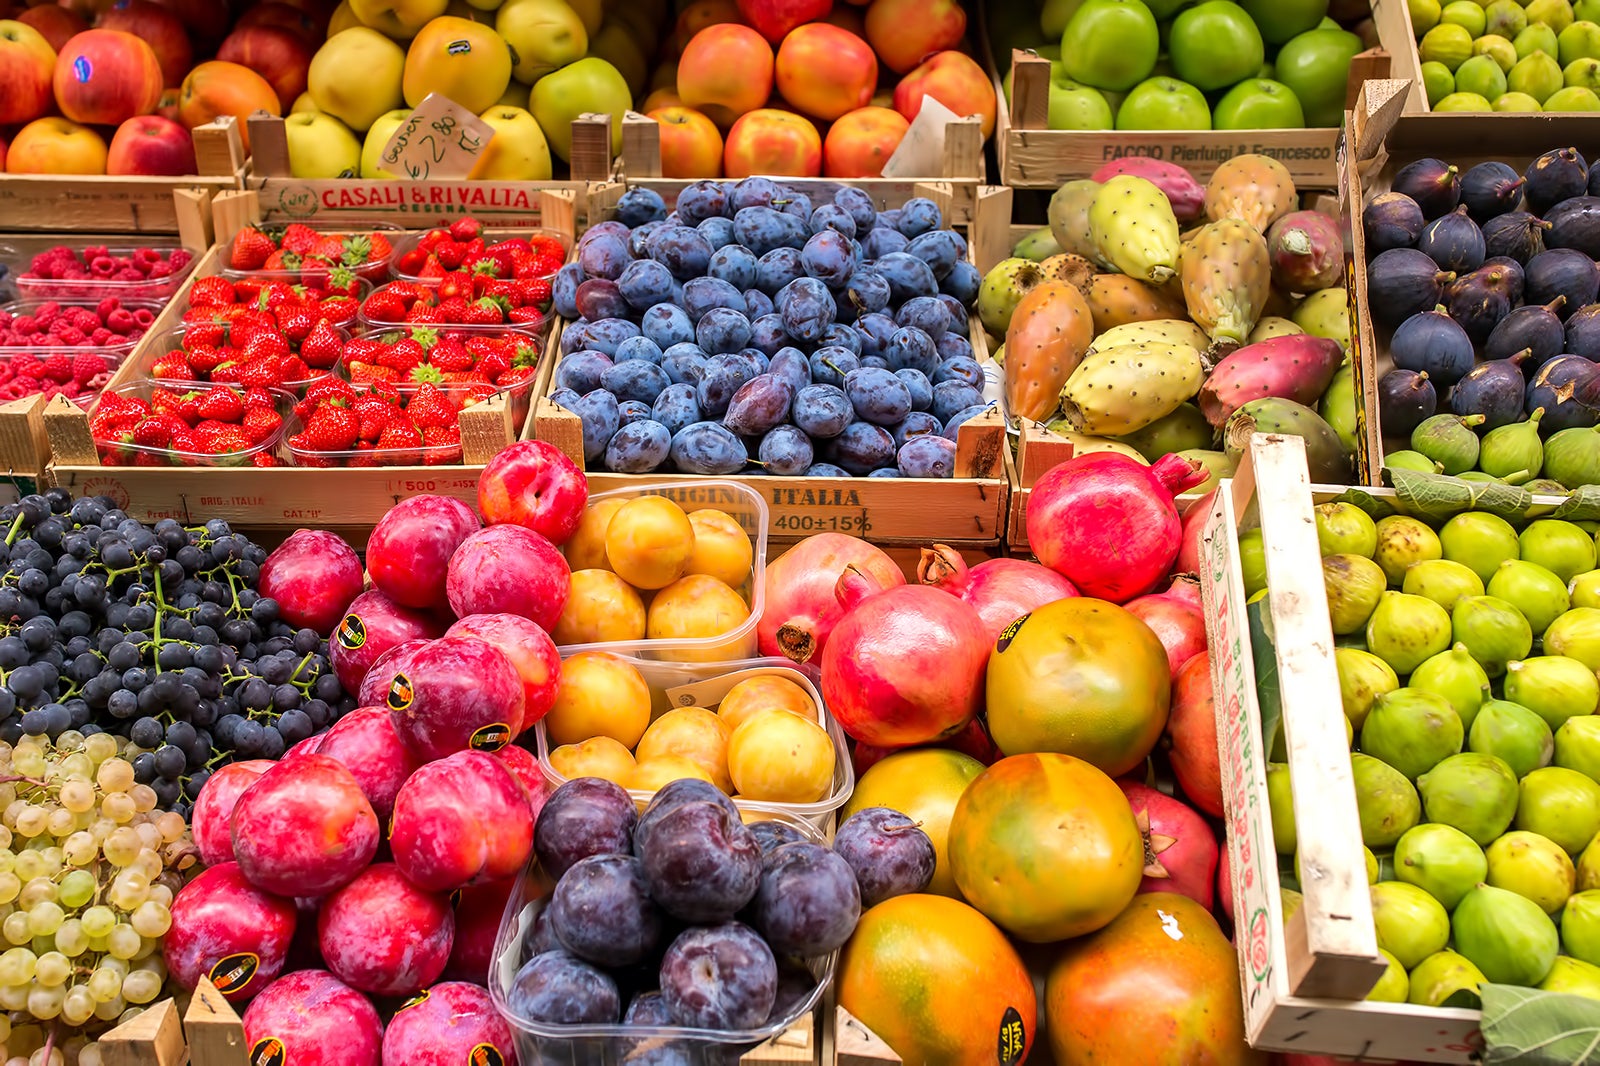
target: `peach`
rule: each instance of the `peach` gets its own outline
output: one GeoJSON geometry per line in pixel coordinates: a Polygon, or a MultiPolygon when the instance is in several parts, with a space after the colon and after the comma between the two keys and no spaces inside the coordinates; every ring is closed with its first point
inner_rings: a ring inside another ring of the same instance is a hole
{"type": "Polygon", "coordinates": [[[730,730],[726,723],[710,711],[697,707],[681,707],[667,712],[652,722],[637,745],[635,756],[641,765],[666,756],[681,756],[699,765],[722,791],[732,793],[728,764],[728,745],[730,730]]]}
{"type": "Polygon", "coordinates": [[[262,75],[272,87],[280,103],[294,100],[306,90],[309,68],[315,51],[301,35],[278,25],[243,26],[232,33],[223,41],[217,53],[217,59],[242,65],[262,75]]]}
{"type": "Polygon", "coordinates": [[[40,33],[49,43],[53,51],[59,51],[72,36],[90,28],[88,22],[79,14],[71,9],[54,4],[43,4],[27,8],[16,16],[16,20],[28,25],[40,33]]]}
{"type": "Polygon", "coordinates": [[[885,66],[898,73],[908,72],[930,54],[955,48],[959,45],[966,31],[966,13],[958,0],[873,0],[864,18],[867,38],[885,66]]]}
{"type": "Polygon", "coordinates": [[[923,98],[930,95],[959,116],[980,115],[983,136],[987,138],[993,131],[996,113],[996,101],[992,83],[977,63],[965,54],[957,51],[944,51],[932,56],[902,79],[896,87],[894,95],[894,108],[909,121],[913,120],[921,109],[923,98]]]}
{"type": "Polygon", "coordinates": [[[642,640],[645,633],[645,607],[635,589],[611,571],[598,569],[574,571],[571,578],[571,593],[551,634],[558,645],[568,645],[642,640]]]}
{"type": "Polygon", "coordinates": [[[763,108],[742,115],[729,131],[724,150],[724,172],[728,178],[742,178],[753,174],[815,177],[821,174],[822,150],[821,138],[815,126],[805,117],[787,111],[763,108]]]}
{"type": "Polygon", "coordinates": [[[105,173],[107,160],[107,145],[93,129],[59,117],[46,117],[34,121],[20,129],[12,139],[6,161],[8,174],[63,174],[96,175],[105,173]]]}
{"type": "Polygon", "coordinates": [[[57,104],[68,119],[86,124],[117,125],[131,117],[153,112],[158,106],[165,83],[158,58],[148,42],[123,31],[92,29],[73,37],[58,55],[52,80],[57,104]]]}
{"type": "Polygon", "coordinates": [[[651,91],[644,101],[640,108],[641,112],[646,114],[669,107],[675,107],[682,106],[682,102],[676,91],[674,74],[673,87],[661,88],[651,91]]]}
{"type": "Polygon", "coordinates": [[[771,46],[757,31],[746,26],[724,23],[711,26],[697,33],[688,43],[679,64],[677,89],[684,104],[702,111],[720,127],[726,128],[742,115],[762,107],[771,95],[774,75],[774,56],[771,46]]]}
{"type": "Polygon", "coordinates": [[[790,106],[809,116],[830,121],[868,104],[876,87],[878,72],[876,57],[865,41],[848,31],[823,23],[799,26],[784,38],[776,56],[775,77],[777,91],[790,106]]]}
{"type": "Polygon", "coordinates": [[[12,20],[0,20],[0,124],[28,122],[45,114],[52,105],[52,79],[56,58],[55,50],[41,33],[23,22],[12,20]]]}
{"type": "Polygon", "coordinates": [[[195,67],[185,79],[180,89],[179,119],[190,129],[211,121],[221,115],[233,115],[238,121],[240,134],[247,152],[249,147],[246,118],[256,110],[265,110],[273,115],[282,115],[281,103],[271,85],[261,75],[237,63],[214,60],[202,63],[195,67]]]}
{"type": "Polygon", "coordinates": [[[909,127],[909,122],[895,110],[873,106],[859,109],[840,118],[830,127],[824,146],[824,175],[834,178],[880,177],[885,164],[895,151],[909,127]]]}
{"type": "Polygon", "coordinates": [[[96,23],[98,29],[128,32],[145,41],[155,53],[161,70],[164,86],[179,84],[193,63],[193,48],[183,22],[174,12],[151,0],[123,0],[104,13],[96,23]]]}
{"type": "Polygon", "coordinates": [[[109,146],[106,173],[112,175],[159,176],[181,176],[196,173],[196,163],[191,133],[180,124],[159,115],[146,115],[128,119],[119,126],[109,146]]]}
{"type": "Polygon", "coordinates": [[[550,743],[557,745],[577,743],[595,736],[608,736],[632,750],[650,722],[651,700],[649,687],[636,667],[621,657],[603,652],[581,652],[563,661],[560,687],[555,704],[544,720],[550,743]]]}
{"type": "Polygon", "coordinates": [[[702,112],[683,106],[669,106],[648,111],[647,116],[660,122],[660,150],[663,176],[670,178],[714,178],[722,175],[723,139],[714,122],[702,112]]]}

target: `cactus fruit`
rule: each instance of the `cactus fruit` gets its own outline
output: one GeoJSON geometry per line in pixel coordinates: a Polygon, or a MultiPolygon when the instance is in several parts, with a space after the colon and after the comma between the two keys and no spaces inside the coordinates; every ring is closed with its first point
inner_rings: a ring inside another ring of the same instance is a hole
{"type": "Polygon", "coordinates": [[[1248,449],[1251,434],[1258,432],[1299,436],[1304,438],[1310,477],[1313,482],[1335,484],[1346,483],[1350,475],[1349,456],[1335,431],[1314,410],[1293,401],[1275,396],[1247,402],[1233,413],[1225,424],[1222,435],[1226,454],[1237,459],[1248,449]]]}
{"type": "Polygon", "coordinates": [[[1079,289],[1065,282],[1049,281],[1037,285],[1022,298],[1012,316],[1005,340],[1007,403],[1012,416],[1042,422],[1054,412],[1061,389],[1081,363],[1093,338],[1092,314],[1079,289]]]}
{"type": "Polygon", "coordinates": [[[1187,345],[1202,350],[1208,345],[1209,339],[1201,329],[1185,319],[1169,319],[1130,323],[1112,328],[1096,336],[1090,350],[1102,349],[1129,344],[1156,342],[1187,345]]]}
{"type": "Polygon", "coordinates": [[[1047,214],[1050,229],[1063,253],[1081,255],[1103,269],[1108,266],[1098,253],[1090,229],[1089,212],[1101,188],[1101,184],[1084,178],[1063,184],[1050,198],[1047,214]]]}
{"type": "Polygon", "coordinates": [[[1163,288],[1154,287],[1127,275],[1103,273],[1094,275],[1083,290],[1093,315],[1096,334],[1121,325],[1142,321],[1174,319],[1186,315],[1186,308],[1182,301],[1174,298],[1163,288]]]}
{"type": "Polygon", "coordinates": [[[1219,362],[1200,390],[1199,407],[1213,427],[1221,427],[1232,413],[1249,401],[1272,396],[1286,398],[1305,405],[1314,404],[1327,388],[1340,367],[1343,352],[1335,341],[1300,334],[1275,338],[1240,348],[1219,362]]]}
{"type": "Polygon", "coordinates": [[[1263,315],[1257,322],[1247,339],[1250,344],[1275,337],[1301,334],[1306,332],[1298,324],[1287,318],[1268,315],[1263,315]]]}
{"type": "Polygon", "coordinates": [[[1264,233],[1273,222],[1296,208],[1298,195],[1289,171],[1274,158],[1258,154],[1245,154],[1231,158],[1218,166],[1206,188],[1205,217],[1213,222],[1231,218],[1246,222],[1259,233],[1264,233]]]}
{"type": "Polygon", "coordinates": [[[1161,284],[1176,274],[1180,247],[1178,225],[1171,206],[1162,190],[1146,179],[1129,175],[1118,175],[1100,187],[1088,214],[1089,227],[1097,252],[1119,272],[1140,280],[1161,284]]]}
{"type": "Polygon", "coordinates": [[[1337,223],[1326,215],[1313,211],[1295,211],[1283,216],[1271,224],[1266,233],[1273,283],[1285,292],[1308,293],[1338,284],[1343,277],[1344,255],[1342,240],[1337,223]]]}
{"type": "Polygon", "coordinates": [[[1205,376],[1198,349],[1185,345],[1146,343],[1103,349],[1089,354],[1072,374],[1061,393],[1061,406],[1067,422],[1081,432],[1098,435],[1121,436],[1136,432],[1177,409],[1186,400],[1195,394],[1205,376]]]}
{"type": "Polygon", "coordinates": [[[997,335],[1005,333],[1018,303],[1031,289],[1047,279],[1038,264],[1019,256],[1000,260],[985,276],[980,286],[976,307],[980,319],[986,329],[997,335]]]}
{"type": "Polygon", "coordinates": [[[1071,443],[1074,455],[1098,452],[1113,452],[1124,455],[1148,466],[1150,462],[1136,448],[1123,442],[1101,437],[1079,433],[1072,429],[1071,424],[1064,419],[1058,419],[1047,424],[1046,428],[1071,443]]]}
{"type": "Polygon", "coordinates": [[[1207,225],[1184,249],[1182,268],[1183,289],[1189,317],[1208,333],[1219,355],[1244,343],[1262,314],[1271,289],[1270,260],[1264,237],[1247,223],[1231,218],[1207,225]]]}
{"type": "Polygon", "coordinates": [[[1047,226],[1033,231],[1017,242],[1013,249],[1013,256],[1031,260],[1036,262],[1061,253],[1061,248],[1050,228],[1047,226]]]}
{"type": "Polygon", "coordinates": [[[1179,165],[1145,157],[1131,156],[1103,165],[1091,175],[1092,181],[1105,182],[1118,175],[1126,174],[1145,178],[1160,188],[1167,198],[1180,225],[1188,225],[1202,218],[1205,204],[1205,190],[1194,178],[1187,169],[1179,165]]]}
{"type": "Polygon", "coordinates": [[[1095,265],[1083,257],[1078,255],[1064,253],[1051,256],[1039,262],[1038,266],[1045,279],[1066,282],[1075,286],[1087,296],[1088,288],[1097,271],[1095,265]]]}

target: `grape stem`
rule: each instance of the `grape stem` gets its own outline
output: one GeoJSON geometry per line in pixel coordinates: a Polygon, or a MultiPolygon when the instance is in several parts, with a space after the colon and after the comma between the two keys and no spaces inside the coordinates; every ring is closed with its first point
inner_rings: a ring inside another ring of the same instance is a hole
{"type": "Polygon", "coordinates": [[[24,519],[24,515],[19,513],[16,517],[9,530],[5,542],[8,547],[12,545],[16,538],[19,532],[24,519]]]}

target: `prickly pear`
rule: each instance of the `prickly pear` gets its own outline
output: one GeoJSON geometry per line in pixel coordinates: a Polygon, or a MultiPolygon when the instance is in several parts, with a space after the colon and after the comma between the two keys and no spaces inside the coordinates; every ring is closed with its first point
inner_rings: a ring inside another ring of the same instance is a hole
{"type": "Polygon", "coordinates": [[[1292,311],[1291,321],[1309,334],[1334,340],[1348,353],[1352,334],[1350,326],[1348,295],[1343,285],[1318,291],[1307,296],[1292,311]]]}
{"type": "Polygon", "coordinates": [[[1327,339],[1302,334],[1275,338],[1239,348],[1218,363],[1200,391],[1199,404],[1211,425],[1220,427],[1234,411],[1248,401],[1270,396],[1283,397],[1305,405],[1314,404],[1328,387],[1342,360],[1342,352],[1338,344],[1327,339]]]}
{"type": "Polygon", "coordinates": [[[1245,342],[1267,303],[1271,282],[1270,258],[1265,241],[1259,232],[1238,219],[1229,218],[1203,227],[1184,248],[1182,259],[1182,287],[1189,315],[1193,321],[1208,333],[1220,354],[1245,342]]]}
{"type": "Polygon", "coordinates": [[[1294,435],[1304,438],[1310,477],[1313,482],[1336,484],[1345,483],[1350,475],[1349,456],[1336,432],[1313,409],[1277,396],[1247,402],[1232,413],[1223,427],[1223,439],[1226,452],[1233,457],[1241,456],[1247,450],[1251,434],[1258,432],[1294,435]]]}
{"type": "Polygon", "coordinates": [[[1093,338],[1092,314],[1077,288],[1062,282],[1042,282],[1027,293],[1017,305],[1006,333],[1006,385],[1008,406],[1013,416],[1036,421],[1046,420],[1055,409],[1059,392],[1082,360],[1093,338]]]}
{"type": "Polygon", "coordinates": [[[1198,350],[1188,346],[1165,344],[1144,344],[1092,351],[1071,375],[1061,394],[1061,406],[1067,421],[1082,433],[1117,436],[1136,432],[1176,409],[1197,391],[1205,377],[1198,350]]]}
{"type": "Polygon", "coordinates": [[[1046,280],[1063,281],[1072,284],[1081,291],[1086,291],[1089,281],[1098,273],[1095,265],[1082,256],[1063,253],[1051,256],[1038,264],[1040,271],[1046,280]]]}
{"type": "Polygon", "coordinates": [[[1177,273],[1179,250],[1178,225],[1171,205],[1162,190],[1146,179],[1129,175],[1118,175],[1100,187],[1087,216],[1096,251],[1120,272],[1140,280],[1161,284],[1177,273]]]}
{"type": "Polygon", "coordinates": [[[1343,244],[1337,223],[1326,215],[1315,211],[1294,211],[1274,221],[1266,232],[1273,283],[1284,292],[1307,293],[1337,284],[1343,277],[1343,244]]]}
{"type": "Polygon", "coordinates": [[[1092,348],[1107,348],[1131,344],[1151,342],[1183,344],[1200,349],[1207,347],[1208,339],[1204,331],[1186,319],[1165,319],[1130,323],[1112,328],[1096,336],[1092,348]]]}
{"type": "Polygon", "coordinates": [[[1123,274],[1101,273],[1093,276],[1083,290],[1091,310],[1097,335],[1117,326],[1140,321],[1167,320],[1186,315],[1183,303],[1169,295],[1165,289],[1156,287],[1123,274]]]}
{"type": "Polygon", "coordinates": [[[1295,208],[1298,197],[1292,178],[1284,165],[1271,157],[1257,154],[1237,155],[1218,166],[1206,188],[1205,217],[1213,222],[1228,219],[1239,219],[1263,234],[1271,224],[1295,208]]]}
{"type": "Polygon", "coordinates": [[[1145,157],[1131,156],[1103,165],[1090,176],[1093,181],[1106,182],[1117,175],[1126,174],[1145,178],[1157,186],[1167,197],[1178,222],[1186,226],[1202,217],[1205,204],[1205,191],[1185,167],[1145,157]]]}
{"type": "Polygon", "coordinates": [[[1047,226],[1033,231],[1016,243],[1013,249],[1013,256],[1034,261],[1041,261],[1051,256],[1061,253],[1062,249],[1050,228],[1047,226]]]}
{"type": "Polygon", "coordinates": [[[1264,314],[1257,322],[1247,339],[1248,344],[1278,336],[1299,334],[1307,332],[1290,319],[1264,314]]]}
{"type": "Polygon", "coordinates": [[[1063,184],[1052,196],[1048,207],[1047,216],[1052,233],[1063,253],[1081,255],[1103,268],[1109,268],[1109,264],[1100,256],[1093,239],[1089,219],[1089,212],[1102,187],[1099,183],[1084,178],[1063,184]]]}
{"type": "Polygon", "coordinates": [[[1017,305],[1026,294],[1046,279],[1037,264],[1027,259],[1013,257],[999,261],[985,276],[980,286],[976,307],[980,319],[986,329],[997,335],[1005,333],[1017,305]]]}
{"type": "Polygon", "coordinates": [[[1147,459],[1153,461],[1163,455],[1175,452],[1191,453],[1198,450],[1209,450],[1214,440],[1214,430],[1195,405],[1185,402],[1172,411],[1139,430],[1121,437],[1122,442],[1135,448],[1147,459]]]}
{"type": "Polygon", "coordinates": [[[1347,453],[1354,454],[1358,448],[1359,424],[1357,395],[1354,379],[1354,366],[1347,360],[1335,373],[1317,405],[1318,412],[1337,434],[1347,453]]]}

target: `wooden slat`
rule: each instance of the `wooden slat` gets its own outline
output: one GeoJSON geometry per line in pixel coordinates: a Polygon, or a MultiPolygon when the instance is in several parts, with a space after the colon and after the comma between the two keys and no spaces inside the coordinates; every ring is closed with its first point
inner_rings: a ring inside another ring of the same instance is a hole
{"type": "Polygon", "coordinates": [[[183,1019],[184,1032],[189,1042],[190,1066],[248,1066],[248,1053],[240,1016],[206,976],[201,976],[183,1019]]]}
{"type": "Polygon", "coordinates": [[[604,181],[610,178],[612,167],[612,120],[609,114],[586,113],[572,123],[569,165],[572,177],[577,181],[604,181]]]}
{"type": "Polygon", "coordinates": [[[186,1050],[176,1004],[169,998],[156,1003],[134,1018],[101,1036],[98,1041],[107,1066],[181,1066],[186,1060],[186,1050]]]}
{"type": "Polygon", "coordinates": [[[191,132],[199,175],[226,178],[236,182],[246,160],[237,120],[229,114],[195,127],[191,132]]]}

